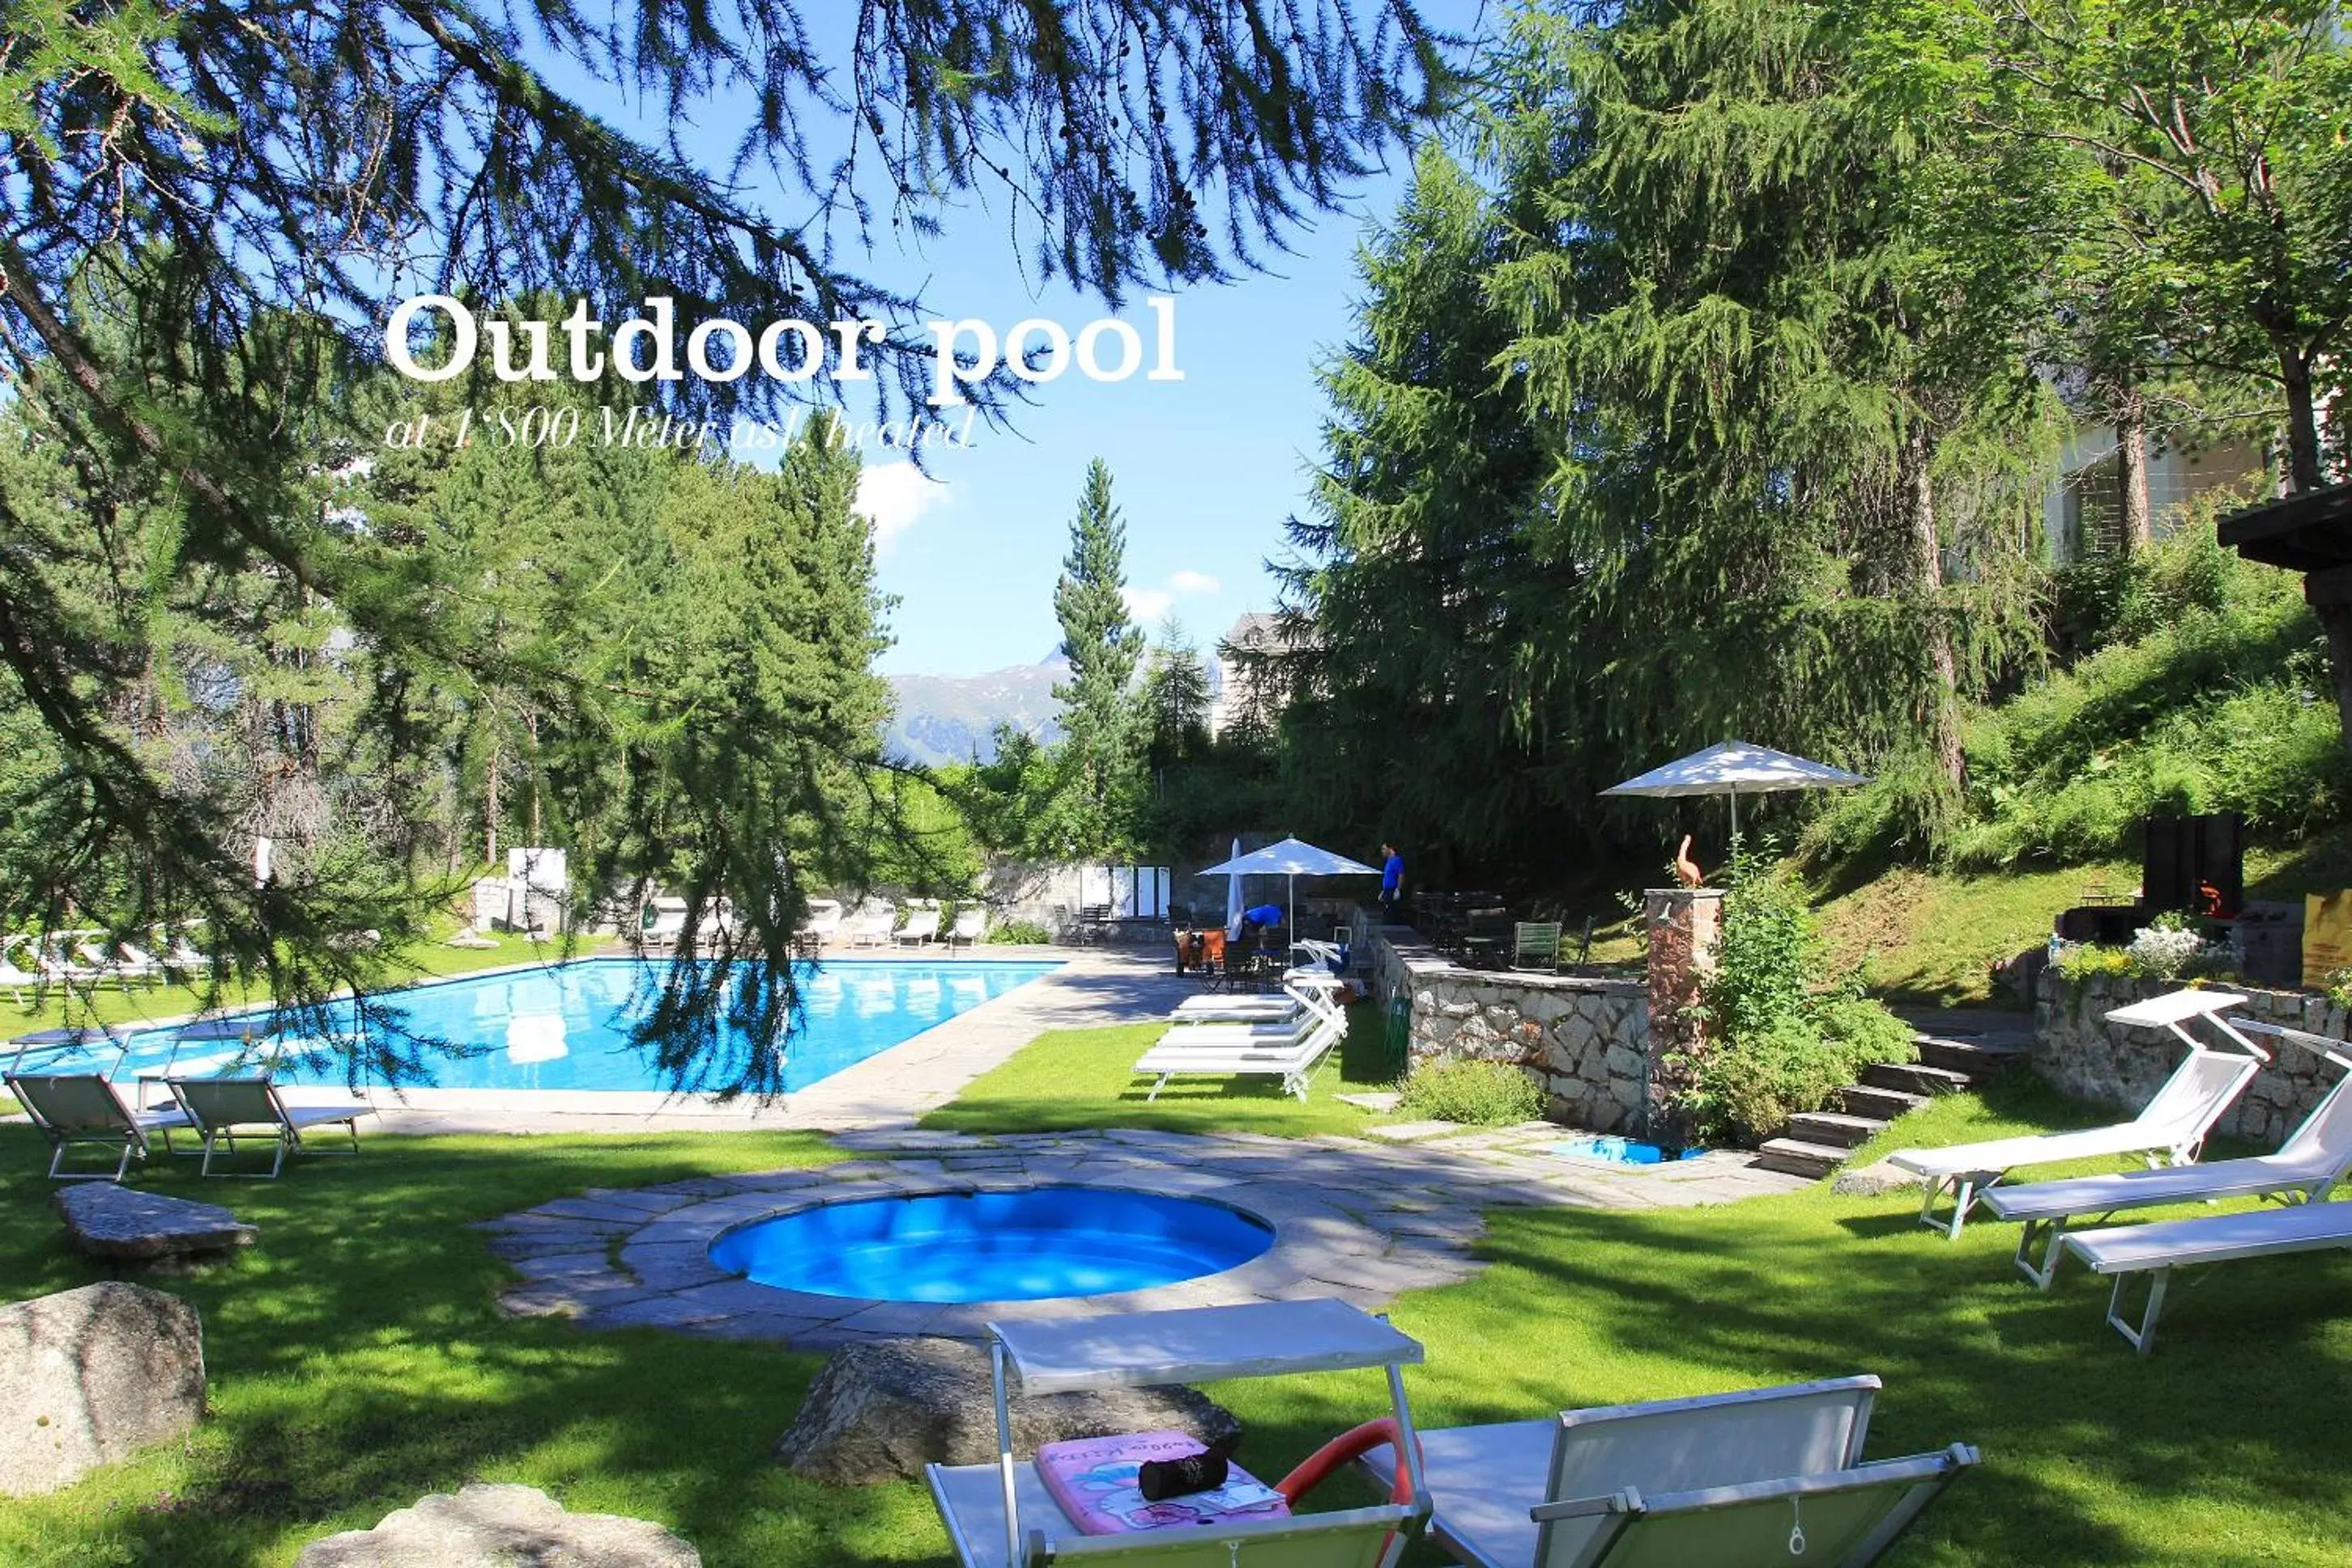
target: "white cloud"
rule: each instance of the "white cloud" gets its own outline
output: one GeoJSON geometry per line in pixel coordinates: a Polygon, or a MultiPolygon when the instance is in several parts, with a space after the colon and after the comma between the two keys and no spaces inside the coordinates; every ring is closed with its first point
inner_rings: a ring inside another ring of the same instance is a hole
{"type": "Polygon", "coordinates": [[[1172,606],[1174,595],[1166,589],[1139,588],[1130,585],[1122,588],[1122,594],[1130,619],[1139,623],[1156,623],[1165,617],[1172,606]]]}
{"type": "Polygon", "coordinates": [[[1174,594],[1215,594],[1221,590],[1222,584],[1217,578],[1207,574],[1185,568],[1175,573],[1169,580],[1169,587],[1174,594]]]}
{"type": "Polygon", "coordinates": [[[950,498],[948,485],[925,476],[908,461],[865,467],[860,473],[854,510],[867,518],[875,529],[877,547],[887,549],[894,539],[932,509],[948,504],[950,498]]]}

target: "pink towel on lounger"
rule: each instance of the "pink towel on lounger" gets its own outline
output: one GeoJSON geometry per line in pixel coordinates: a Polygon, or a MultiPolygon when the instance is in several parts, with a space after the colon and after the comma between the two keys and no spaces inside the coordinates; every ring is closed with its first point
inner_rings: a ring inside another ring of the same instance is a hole
{"type": "Polygon", "coordinates": [[[1206,1451],[1204,1446],[1181,1431],[1165,1430],[1051,1443],[1039,1447],[1034,1462],[1045,1486],[1080,1531],[1088,1534],[1108,1534],[1287,1514],[1287,1505],[1280,1494],[1234,1465],[1223,1487],[1153,1502],[1142,1499],[1137,1475],[1143,1461],[1179,1458],[1206,1451]]]}

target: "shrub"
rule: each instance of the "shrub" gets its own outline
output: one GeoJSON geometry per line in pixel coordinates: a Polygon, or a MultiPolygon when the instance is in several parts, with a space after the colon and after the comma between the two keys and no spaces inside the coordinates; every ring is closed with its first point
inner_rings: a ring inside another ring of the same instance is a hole
{"type": "Polygon", "coordinates": [[[1778,1133],[1795,1113],[1821,1109],[1865,1066],[1876,1061],[1908,1061],[1914,1054],[1911,1030],[1880,1004],[1861,994],[1855,974],[1828,975],[1826,948],[1802,888],[1784,870],[1771,867],[1759,856],[1741,856],[1731,866],[1717,970],[1704,988],[1700,1008],[1712,1036],[1708,1048],[1677,1064],[1691,1079],[1669,1110],[1701,1141],[1756,1141],[1778,1133]]]}
{"type": "Polygon", "coordinates": [[[2202,952],[2205,945],[2201,936],[2194,931],[2177,927],[2152,926],[2137,931],[2125,953],[2137,972],[2158,978],[2170,979],[2179,977],[2202,952]]]}
{"type": "Polygon", "coordinates": [[[1438,1120],[1481,1126],[1510,1125],[1539,1119],[1543,1109],[1542,1090],[1527,1073],[1510,1063],[1473,1058],[1437,1062],[1415,1068],[1403,1082],[1401,1110],[1420,1120],[1438,1120]]]}
{"type": "Polygon", "coordinates": [[[2079,984],[2094,977],[2105,975],[2126,975],[2134,973],[2134,965],[2129,954],[2122,948],[2084,942],[2064,949],[2056,961],[2056,967],[2061,975],[2071,983],[2079,984]]]}
{"type": "Polygon", "coordinates": [[[991,944],[1010,944],[1040,945],[1053,943],[1054,932],[1042,923],[1032,921],[1011,921],[991,926],[985,939],[991,944]]]}

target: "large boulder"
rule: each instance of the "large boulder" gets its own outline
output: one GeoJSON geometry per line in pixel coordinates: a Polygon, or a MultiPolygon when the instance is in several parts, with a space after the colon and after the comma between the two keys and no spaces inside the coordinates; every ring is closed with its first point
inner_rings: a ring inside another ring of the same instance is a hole
{"type": "Polygon", "coordinates": [[[0,1493],[20,1496],[45,1494],[70,1484],[88,1471],[190,1430],[204,1413],[205,1380],[201,1327],[195,1309],[175,1297],[130,1283],[110,1280],[0,1308],[0,1493]]]}
{"type": "Polygon", "coordinates": [[[142,1263],[216,1254],[255,1244],[259,1228],[241,1222],[226,1207],[125,1187],[111,1182],[88,1182],[63,1186],[53,1194],[53,1205],[65,1224],[71,1245],[89,1256],[142,1263]]]}
{"type": "MultiPolygon", "coordinates": [[[[992,1462],[998,1454],[991,1373],[986,1352],[962,1342],[919,1337],[855,1344],[836,1351],[815,1377],[796,1419],[777,1445],[776,1457],[795,1472],[835,1484],[863,1484],[919,1476],[928,1462],[959,1465],[992,1462]]],[[[1239,1436],[1239,1424],[1230,1413],[1196,1391],[1178,1385],[1066,1393],[1012,1400],[1011,1412],[1016,1453],[1026,1458],[1043,1442],[1177,1428],[1207,1444],[1239,1436]]]]}
{"type": "Polygon", "coordinates": [[[434,1494],[387,1516],[372,1531],[344,1532],[312,1542],[298,1556],[294,1568],[701,1568],[698,1552],[667,1529],[647,1521],[613,1515],[569,1513],[540,1489],[520,1485],[473,1483],[456,1494],[434,1494]]]}

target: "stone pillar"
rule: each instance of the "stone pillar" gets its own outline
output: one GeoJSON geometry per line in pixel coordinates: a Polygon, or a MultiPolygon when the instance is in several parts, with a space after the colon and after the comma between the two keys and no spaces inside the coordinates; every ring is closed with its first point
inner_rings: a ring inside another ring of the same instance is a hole
{"type": "Polygon", "coordinates": [[[1665,1109],[1689,1073],[1672,1058],[1686,1058],[1704,1050],[1705,1034],[1688,1009],[1699,1000],[1703,981],[1714,972],[1721,931],[1724,892],[1710,889],[1654,889],[1644,890],[1649,1022],[1646,1049],[1647,1085],[1641,1122],[1645,1137],[1677,1145],[1687,1141],[1687,1128],[1665,1109]]]}

